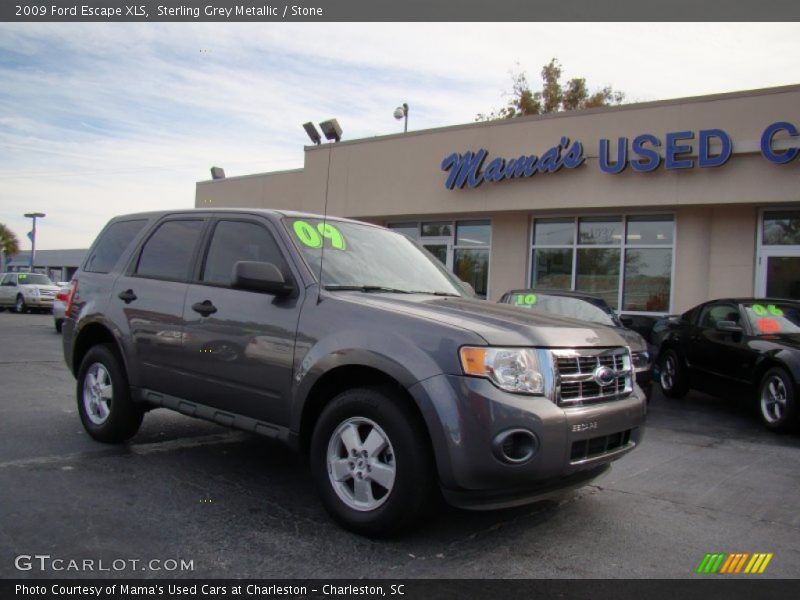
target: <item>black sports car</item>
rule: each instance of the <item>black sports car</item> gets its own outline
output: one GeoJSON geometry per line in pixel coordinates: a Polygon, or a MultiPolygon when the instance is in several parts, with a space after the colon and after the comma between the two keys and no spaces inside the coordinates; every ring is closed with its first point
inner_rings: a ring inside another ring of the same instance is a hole
{"type": "Polygon", "coordinates": [[[713,395],[734,394],[745,390],[756,400],[761,418],[767,427],[774,430],[788,430],[797,424],[797,391],[800,387],[800,301],[765,298],[716,299],[700,305],[679,316],[667,317],[654,326],[652,341],[659,348],[656,375],[664,394],[669,397],[683,397],[691,387],[713,395]]]}
{"type": "Polygon", "coordinates": [[[498,302],[534,310],[538,310],[614,328],[626,342],[630,348],[637,382],[649,400],[652,384],[652,354],[645,338],[620,318],[601,297],[581,292],[554,290],[525,289],[507,291],[498,302]]]}

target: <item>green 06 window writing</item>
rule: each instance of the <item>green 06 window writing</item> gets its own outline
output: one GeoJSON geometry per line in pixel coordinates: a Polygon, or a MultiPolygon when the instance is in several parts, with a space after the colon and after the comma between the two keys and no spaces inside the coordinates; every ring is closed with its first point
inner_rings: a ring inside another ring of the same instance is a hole
{"type": "Polygon", "coordinates": [[[338,228],[328,223],[319,223],[316,228],[306,221],[300,220],[296,220],[292,225],[295,235],[302,244],[310,248],[321,248],[326,238],[330,241],[330,246],[335,249],[342,250],[346,250],[346,244],[345,239],[338,228]]]}

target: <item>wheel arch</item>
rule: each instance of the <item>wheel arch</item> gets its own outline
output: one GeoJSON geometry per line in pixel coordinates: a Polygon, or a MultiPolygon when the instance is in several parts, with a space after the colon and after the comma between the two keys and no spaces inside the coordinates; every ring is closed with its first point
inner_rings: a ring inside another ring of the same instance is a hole
{"type": "Polygon", "coordinates": [[[786,372],[792,382],[797,384],[798,378],[797,374],[793,372],[789,365],[773,357],[769,356],[760,361],[756,366],[752,383],[753,389],[758,392],[762,380],[767,371],[773,368],[779,368],[786,372]]]}
{"type": "Polygon", "coordinates": [[[295,418],[294,430],[297,437],[297,445],[301,452],[307,453],[309,449],[313,430],[320,415],[329,402],[340,393],[348,389],[363,387],[389,387],[411,407],[421,424],[425,426],[427,437],[430,443],[430,432],[421,410],[405,385],[394,375],[385,370],[372,365],[355,363],[335,366],[316,379],[303,399],[302,406],[295,418]]]}
{"type": "Polygon", "coordinates": [[[122,351],[122,346],[110,327],[101,322],[96,321],[87,324],[81,328],[76,337],[73,345],[71,362],[73,375],[77,377],[83,359],[91,348],[99,344],[106,344],[110,345],[117,356],[120,360],[129,378],[130,372],[127,359],[122,351]]]}

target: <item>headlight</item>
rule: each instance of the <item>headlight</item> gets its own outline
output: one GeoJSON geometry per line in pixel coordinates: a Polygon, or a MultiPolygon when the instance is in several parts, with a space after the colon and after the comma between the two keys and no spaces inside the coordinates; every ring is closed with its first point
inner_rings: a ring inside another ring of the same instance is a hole
{"type": "Polygon", "coordinates": [[[632,359],[633,365],[636,370],[644,370],[650,367],[650,354],[645,351],[640,352],[632,352],[632,359]]]}
{"type": "Polygon", "coordinates": [[[27,291],[27,295],[36,297],[39,296],[39,292],[38,288],[33,288],[27,291]]]}
{"type": "Polygon", "coordinates": [[[489,378],[498,388],[514,393],[533,394],[544,394],[544,379],[539,367],[536,351],[532,349],[524,348],[461,347],[460,356],[462,368],[466,375],[489,378]]]}

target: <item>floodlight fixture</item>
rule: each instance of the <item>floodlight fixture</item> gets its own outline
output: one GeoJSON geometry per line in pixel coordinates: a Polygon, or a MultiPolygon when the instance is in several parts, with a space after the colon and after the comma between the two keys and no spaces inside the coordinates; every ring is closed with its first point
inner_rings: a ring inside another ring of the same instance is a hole
{"type": "Polygon", "coordinates": [[[320,128],[325,136],[327,140],[338,142],[341,140],[342,130],[336,119],[331,119],[319,123],[320,128]]]}
{"type": "Polygon", "coordinates": [[[315,126],[312,122],[303,123],[303,127],[311,140],[314,144],[319,145],[321,144],[321,137],[315,126]]]}
{"type": "Polygon", "coordinates": [[[210,168],[211,174],[213,180],[220,180],[226,178],[225,172],[223,168],[215,166],[210,168]]]}

